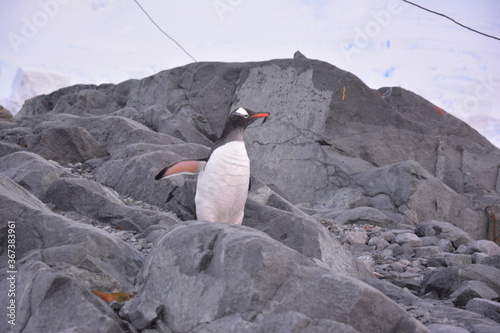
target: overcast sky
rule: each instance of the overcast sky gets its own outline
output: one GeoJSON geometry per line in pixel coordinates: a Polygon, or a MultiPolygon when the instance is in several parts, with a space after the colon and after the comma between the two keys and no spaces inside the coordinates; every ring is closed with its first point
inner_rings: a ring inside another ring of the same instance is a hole
{"type": "MultiPolygon", "coordinates": [[[[398,86],[414,91],[450,113],[466,121],[500,147],[500,41],[482,36],[460,27],[447,19],[422,10],[398,0],[216,0],[182,1],[138,0],[160,26],[198,61],[246,62],[292,57],[297,49],[308,57],[325,61],[353,73],[371,87],[398,86]]],[[[82,83],[117,83],[130,78],[141,78],[163,70],[187,64],[194,61],[154,26],[133,0],[0,0],[0,100],[8,98],[18,67],[28,72],[57,73],[62,80],[39,82],[39,89],[55,89],[59,85],[82,83]]],[[[460,22],[491,35],[500,36],[500,1],[492,0],[413,0],[418,4],[450,16],[460,22]]]]}

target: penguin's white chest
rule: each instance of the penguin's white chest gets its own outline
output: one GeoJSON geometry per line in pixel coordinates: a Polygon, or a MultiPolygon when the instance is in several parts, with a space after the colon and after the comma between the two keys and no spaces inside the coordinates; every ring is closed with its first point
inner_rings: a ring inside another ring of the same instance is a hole
{"type": "Polygon", "coordinates": [[[197,219],[212,222],[227,222],[237,224],[241,224],[249,187],[250,169],[249,161],[244,142],[240,141],[233,141],[223,145],[214,150],[204,168],[198,175],[196,195],[195,199],[197,219]]]}

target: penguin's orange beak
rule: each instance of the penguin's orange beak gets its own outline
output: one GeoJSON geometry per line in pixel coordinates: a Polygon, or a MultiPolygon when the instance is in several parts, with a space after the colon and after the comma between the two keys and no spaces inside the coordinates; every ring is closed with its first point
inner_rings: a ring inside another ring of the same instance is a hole
{"type": "Polygon", "coordinates": [[[263,112],[265,113],[259,113],[251,116],[251,118],[253,118],[266,117],[270,115],[271,114],[267,113],[263,112]]]}

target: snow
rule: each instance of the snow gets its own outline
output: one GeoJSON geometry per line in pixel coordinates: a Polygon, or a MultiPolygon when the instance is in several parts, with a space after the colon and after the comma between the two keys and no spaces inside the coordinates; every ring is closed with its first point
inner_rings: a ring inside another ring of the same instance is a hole
{"type": "Polygon", "coordinates": [[[12,82],[12,87],[10,97],[4,102],[3,106],[9,110],[19,111],[22,106],[23,102],[31,97],[52,92],[62,87],[68,86],[70,81],[69,77],[53,73],[26,72],[19,68],[16,73],[12,82]]]}
{"type": "MultiPolygon", "coordinates": [[[[245,62],[291,57],[297,49],[310,58],[323,60],[355,74],[372,88],[399,86],[417,93],[443,109],[467,122],[496,145],[500,147],[500,93],[500,41],[485,37],[465,29],[444,18],[397,0],[292,0],[236,0],[170,1],[138,0],[161,27],[199,61],[245,62]]],[[[162,70],[184,65],[192,61],[187,55],[157,29],[132,0],[36,0],[16,1],[0,0],[0,50],[0,103],[16,113],[24,99],[68,85],[80,83],[116,83],[132,78],[142,78],[162,70]]],[[[466,0],[413,0],[420,5],[445,14],[466,25],[494,36],[500,36],[500,2],[495,0],[470,1],[466,0]]]]}

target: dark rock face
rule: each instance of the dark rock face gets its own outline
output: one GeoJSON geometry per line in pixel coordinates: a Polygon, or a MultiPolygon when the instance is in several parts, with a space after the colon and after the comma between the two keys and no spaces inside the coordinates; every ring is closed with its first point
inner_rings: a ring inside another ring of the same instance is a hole
{"type": "MultiPolygon", "coordinates": [[[[409,91],[399,88],[372,90],[352,74],[325,63],[298,55],[294,58],[255,63],[198,63],[162,72],[148,78],[116,84],[72,86],[28,100],[15,118],[0,118],[0,244],[6,249],[9,221],[15,221],[18,313],[16,327],[0,320],[0,331],[18,332],[418,332],[450,332],[454,328],[472,333],[498,331],[496,304],[500,290],[498,283],[500,248],[492,240],[485,208],[491,206],[491,212],[500,211],[500,151],[466,124],[409,91]],[[194,205],[196,177],[186,175],[155,182],[154,176],[161,167],[180,160],[206,157],[214,140],[220,135],[229,111],[239,106],[272,113],[266,122],[248,127],[245,142],[251,163],[252,182],[242,227],[194,221],[194,205]],[[124,292],[134,295],[128,302],[107,304],[90,291],[124,292]]],[[[6,280],[7,251],[1,251],[0,278],[6,280]]],[[[8,294],[4,284],[0,285],[2,295],[8,294]]]]}
{"type": "Polygon", "coordinates": [[[42,99],[34,99],[24,106],[16,118],[38,114],[53,115],[64,112],[64,123],[76,127],[82,127],[110,152],[117,143],[121,148],[126,143],[175,144],[180,140],[207,145],[220,134],[227,112],[238,105],[271,112],[272,116],[264,125],[248,128],[247,141],[250,159],[260,161],[252,165],[252,173],[265,183],[274,185],[294,204],[302,203],[323,209],[335,191],[346,187],[359,189],[372,206],[396,222],[416,225],[421,221],[434,219],[455,224],[475,238],[486,238],[487,220],[481,208],[499,201],[497,195],[491,195],[499,188],[498,168],[499,152],[494,146],[462,122],[412,93],[399,88],[393,88],[390,96],[381,97],[379,91],[371,90],[353,75],[323,62],[299,58],[247,64],[200,63],[163,72],[141,81],[133,80],[116,85],[93,86],[83,85],[63,89],[42,99]],[[116,114],[129,116],[154,130],[168,134],[170,139],[120,117],[116,114]],[[69,117],[67,113],[88,117],[81,118],[69,117]]]}

